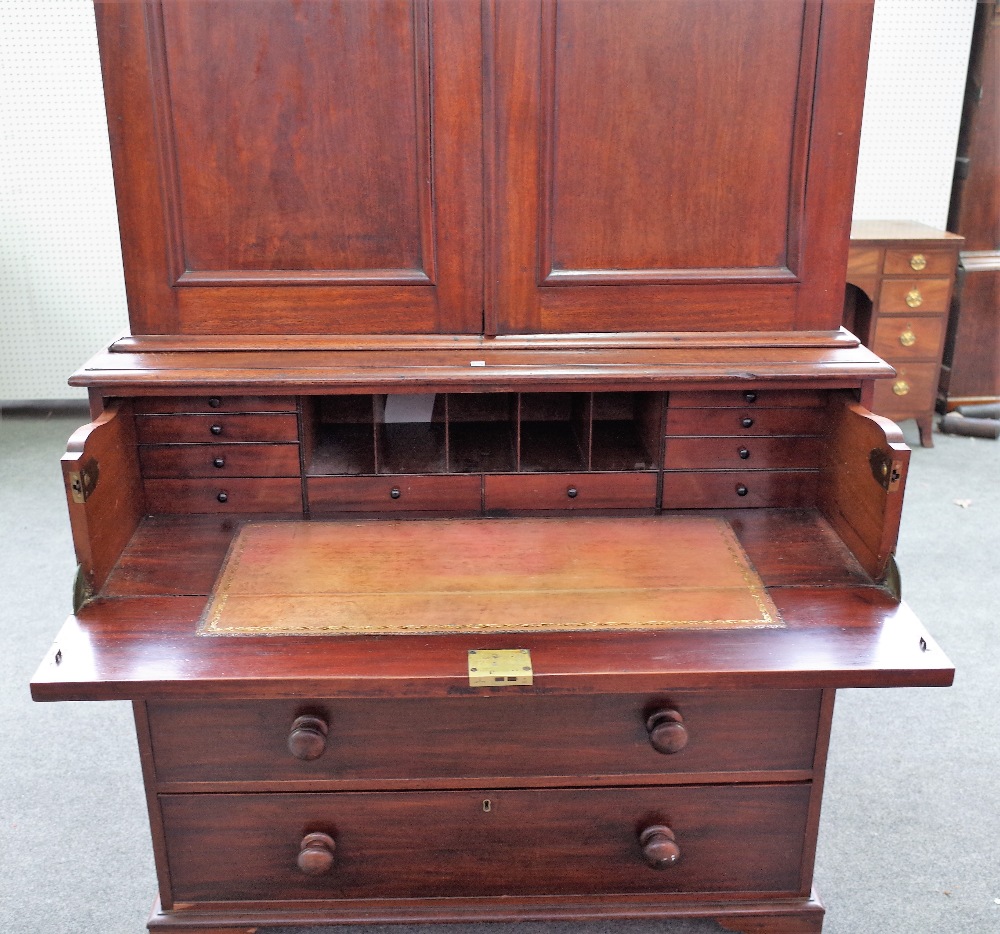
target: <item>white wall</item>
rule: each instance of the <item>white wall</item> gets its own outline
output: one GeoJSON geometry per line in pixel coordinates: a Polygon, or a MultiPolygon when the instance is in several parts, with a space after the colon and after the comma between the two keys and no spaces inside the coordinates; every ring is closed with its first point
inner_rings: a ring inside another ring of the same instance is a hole
{"type": "Polygon", "coordinates": [[[128,328],[121,258],[93,11],[91,0],[0,0],[0,400],[61,399],[86,395],[66,386],[66,378],[99,348],[128,328]]]}
{"type": "Polygon", "coordinates": [[[942,229],[946,224],[976,0],[876,0],[854,209],[855,218],[915,220],[942,229]]]}
{"type": "MultiPolygon", "coordinates": [[[[0,0],[0,400],[59,399],[83,395],[65,385],[66,376],[128,326],[92,5],[90,0],[0,0]]],[[[975,0],[877,0],[855,209],[855,216],[919,220],[938,227],[945,224],[975,0]]]]}

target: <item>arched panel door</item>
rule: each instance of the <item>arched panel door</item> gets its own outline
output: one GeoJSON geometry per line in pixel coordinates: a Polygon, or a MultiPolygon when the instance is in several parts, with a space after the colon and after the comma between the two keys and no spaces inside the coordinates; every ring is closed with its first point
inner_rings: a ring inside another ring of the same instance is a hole
{"type": "Polygon", "coordinates": [[[108,108],[132,327],[135,334],[385,334],[480,333],[482,324],[481,16],[478,3],[441,0],[331,0],[301,3],[283,1],[171,0],[151,3],[111,2],[96,4],[108,108]]]}

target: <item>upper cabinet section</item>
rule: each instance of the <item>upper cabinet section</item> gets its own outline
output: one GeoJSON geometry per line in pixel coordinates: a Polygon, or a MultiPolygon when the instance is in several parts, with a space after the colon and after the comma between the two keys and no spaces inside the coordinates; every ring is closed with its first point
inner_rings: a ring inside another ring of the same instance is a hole
{"type": "Polygon", "coordinates": [[[390,335],[825,330],[839,325],[871,10],[871,0],[332,0],[152,1],[97,3],[132,327],[135,334],[390,335]]]}

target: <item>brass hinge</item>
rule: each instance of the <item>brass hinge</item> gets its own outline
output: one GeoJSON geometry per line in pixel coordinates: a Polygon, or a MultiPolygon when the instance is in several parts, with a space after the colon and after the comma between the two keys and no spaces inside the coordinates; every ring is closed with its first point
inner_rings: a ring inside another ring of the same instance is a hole
{"type": "Polygon", "coordinates": [[[532,685],[533,681],[533,671],[529,649],[516,650],[468,650],[469,685],[474,686],[532,685]]]}
{"type": "Polygon", "coordinates": [[[67,477],[73,502],[79,504],[85,503],[96,487],[99,475],[99,469],[97,460],[92,458],[78,470],[68,472],[67,477]]]}

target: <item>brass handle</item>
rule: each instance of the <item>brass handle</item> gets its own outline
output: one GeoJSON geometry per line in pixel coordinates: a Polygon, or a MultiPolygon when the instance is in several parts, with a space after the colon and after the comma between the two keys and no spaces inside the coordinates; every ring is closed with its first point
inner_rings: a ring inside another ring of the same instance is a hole
{"type": "Polygon", "coordinates": [[[288,749],[293,756],[304,761],[309,761],[317,759],[323,754],[326,748],[329,726],[323,718],[312,715],[304,715],[296,718],[292,725],[287,742],[288,749]]]}
{"type": "Polygon", "coordinates": [[[659,870],[670,868],[678,862],[681,854],[674,832],[668,827],[663,825],[653,825],[643,830],[638,838],[646,863],[653,868],[659,870]]]}
{"type": "Polygon", "coordinates": [[[912,269],[916,271],[921,271],[926,267],[927,263],[925,255],[921,253],[918,253],[911,256],[909,263],[912,269]]]}
{"type": "Polygon", "coordinates": [[[899,336],[899,341],[902,346],[907,347],[913,346],[917,342],[917,337],[913,330],[908,326],[899,336]]]}
{"type": "Polygon", "coordinates": [[[911,386],[904,380],[899,378],[893,385],[893,393],[899,396],[904,396],[909,393],[911,386]]]}
{"type": "Polygon", "coordinates": [[[658,752],[664,754],[674,754],[683,749],[688,743],[689,735],[681,714],[672,708],[665,708],[655,712],[648,717],[646,724],[650,744],[658,752]]]}
{"type": "Polygon", "coordinates": [[[918,308],[923,302],[923,297],[918,288],[914,288],[907,293],[905,299],[906,304],[911,308],[918,308]]]}
{"type": "Polygon", "coordinates": [[[336,844],[332,837],[324,833],[315,832],[305,835],[300,844],[300,849],[297,859],[297,865],[302,872],[308,875],[323,875],[333,867],[336,844]]]}

